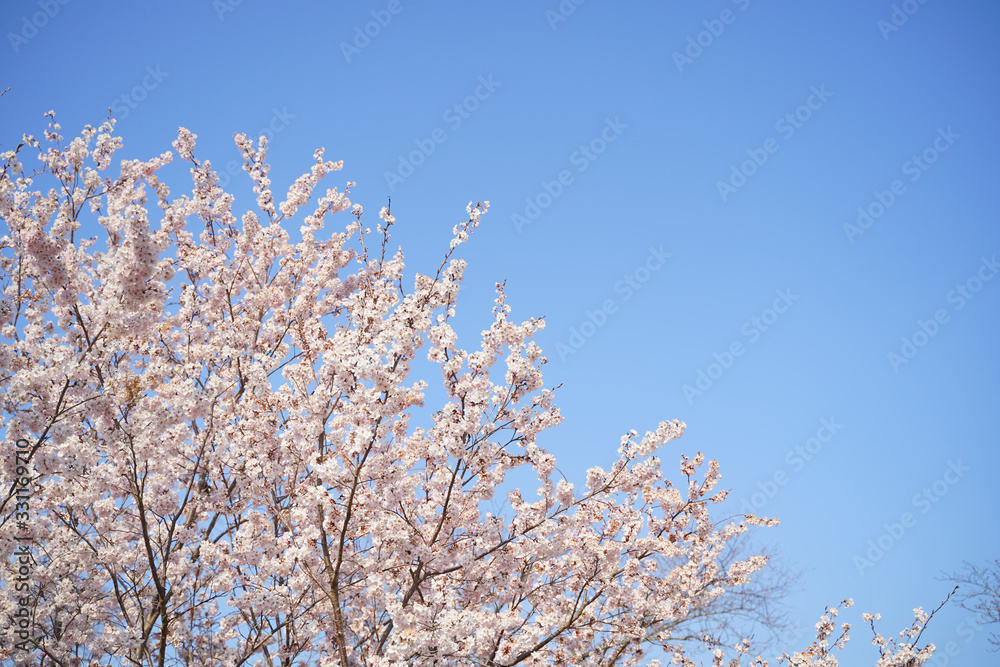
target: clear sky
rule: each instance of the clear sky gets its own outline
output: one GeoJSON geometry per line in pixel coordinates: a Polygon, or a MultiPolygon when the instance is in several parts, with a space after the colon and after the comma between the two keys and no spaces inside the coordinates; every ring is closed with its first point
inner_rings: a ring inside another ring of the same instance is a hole
{"type": "MultiPolygon", "coordinates": [[[[543,440],[571,481],[581,482],[586,468],[611,462],[621,433],[678,417],[689,428],[667,460],[700,450],[720,461],[731,514],[748,508],[782,519],[781,527],[757,533],[792,565],[805,568],[804,590],[791,599],[798,624],[810,631],[824,605],[855,597],[853,640],[844,664],[873,664],[876,653],[859,612],[881,611],[887,636],[910,624],[913,607],[935,608],[951,588],[936,575],[1000,556],[998,417],[1000,246],[997,205],[999,5],[982,0],[845,0],[835,3],[745,0],[672,3],[555,0],[479,3],[394,1],[265,3],[258,0],[87,3],[82,0],[9,0],[0,5],[0,90],[0,150],[14,148],[24,131],[40,136],[51,108],[69,137],[113,111],[129,157],[147,158],[168,150],[179,125],[198,134],[197,155],[223,171],[238,158],[233,132],[268,133],[276,193],[307,169],[316,146],[346,166],[327,183],[358,182],[351,199],[366,207],[369,226],[390,195],[396,234],[412,270],[435,269],[469,200],[490,200],[492,209],[461,255],[470,263],[457,322],[464,344],[474,347],[491,314],[493,283],[505,280],[514,318],[545,315],[547,327],[537,339],[551,361],[544,370],[567,420],[543,440]]],[[[923,636],[943,649],[937,664],[996,665],[983,632],[969,631],[969,614],[950,604],[923,636]]],[[[233,168],[232,181],[248,193],[247,177],[233,168]]]]}

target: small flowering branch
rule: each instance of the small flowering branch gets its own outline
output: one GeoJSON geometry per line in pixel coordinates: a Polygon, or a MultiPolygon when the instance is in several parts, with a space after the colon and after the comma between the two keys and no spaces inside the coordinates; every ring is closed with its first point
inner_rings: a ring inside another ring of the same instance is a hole
{"type": "Polygon", "coordinates": [[[915,667],[923,663],[930,658],[935,649],[934,644],[929,644],[922,649],[918,649],[917,645],[924,631],[932,618],[950,599],[958,589],[957,585],[946,597],[936,609],[927,615],[920,606],[913,610],[915,619],[911,627],[903,630],[899,633],[900,643],[894,638],[886,640],[884,636],[876,631],[875,622],[881,619],[881,615],[868,613],[863,615],[863,619],[870,624],[873,634],[872,643],[879,648],[880,659],[877,667],[915,667]]]}

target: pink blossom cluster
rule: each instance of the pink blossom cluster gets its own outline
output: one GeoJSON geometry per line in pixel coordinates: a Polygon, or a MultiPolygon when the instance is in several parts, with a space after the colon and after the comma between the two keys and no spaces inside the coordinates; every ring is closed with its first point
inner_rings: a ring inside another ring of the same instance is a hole
{"type": "MultiPolygon", "coordinates": [[[[52,114],[44,142],[31,138],[0,157],[0,216],[10,230],[0,241],[0,367],[6,452],[21,438],[31,443],[32,520],[27,528],[0,523],[0,552],[6,565],[0,615],[0,658],[5,664],[102,665],[638,665],[655,646],[689,666],[687,641],[672,634],[678,622],[750,579],[767,561],[758,555],[722,568],[718,560],[729,542],[753,526],[777,521],[748,515],[717,523],[708,508],[724,499],[718,461],[680,455],[680,485],[668,480],[658,454],[684,433],[685,423],[667,420],[645,435],[624,434],[611,469],[591,468],[580,488],[561,477],[538,435],[563,420],[540,373],[546,357],[532,339],[544,320],[511,321],[503,285],[497,283],[492,322],[475,348],[461,348],[452,321],[466,263],[453,255],[476,228],[490,204],[470,202],[440,266],[404,290],[404,256],[388,246],[394,218],[384,207],[375,243],[346,187],[315,192],[324,176],[343,167],[316,150],[313,167],[275,204],[263,140],[235,136],[259,209],[238,214],[209,162],[195,159],[196,135],[182,128],[172,147],[190,165],[191,191],[176,196],[158,174],[175,156],[170,151],[146,161],[121,159],[117,176],[110,169],[121,143],[109,122],[65,144],[52,114]],[[531,469],[539,483],[532,496],[508,490],[509,513],[500,517],[484,510],[517,469],[531,469]],[[432,411],[425,404],[426,381],[409,377],[418,355],[438,366],[446,401],[432,411]],[[28,591],[17,589],[11,557],[26,529],[35,552],[28,591]],[[26,634],[9,621],[23,598],[33,611],[26,634]],[[328,216],[352,212],[340,233],[322,234],[328,216]],[[37,150],[40,167],[30,174],[20,160],[24,146],[37,150]],[[101,240],[81,237],[82,225],[101,229],[101,240]],[[290,221],[305,208],[297,231],[290,221]]],[[[823,616],[816,645],[787,658],[792,665],[836,665],[827,652],[836,607],[823,616]]],[[[885,649],[880,667],[920,664],[934,647],[917,651],[914,641],[885,649]]],[[[12,485],[15,464],[4,459],[3,483],[12,485]]],[[[5,518],[14,508],[10,495],[2,502],[5,518]]]]}

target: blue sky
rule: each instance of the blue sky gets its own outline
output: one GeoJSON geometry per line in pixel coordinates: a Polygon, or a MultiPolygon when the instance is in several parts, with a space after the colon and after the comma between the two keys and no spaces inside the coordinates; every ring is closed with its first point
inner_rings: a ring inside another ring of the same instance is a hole
{"type": "MultiPolygon", "coordinates": [[[[38,0],[0,6],[0,90],[0,144],[11,149],[25,132],[42,135],[44,112],[54,109],[67,137],[115,112],[127,156],[147,158],[169,149],[180,125],[198,134],[197,155],[224,171],[238,156],[231,135],[267,131],[276,192],[309,167],[316,146],[346,166],[329,184],[357,181],[351,199],[366,206],[370,226],[389,195],[410,270],[436,268],[468,200],[490,200],[492,209],[462,255],[469,263],[457,324],[468,347],[490,319],[493,283],[505,280],[514,317],[546,316],[547,327],[537,339],[551,361],[544,370],[567,420],[543,441],[572,480],[613,459],[621,433],[678,417],[689,429],[668,459],[700,450],[720,460],[733,514],[748,504],[783,523],[758,537],[806,570],[805,590],[791,599],[799,625],[810,630],[825,605],[853,595],[859,613],[845,664],[873,664],[875,654],[859,612],[881,610],[886,635],[909,625],[914,607],[935,608],[951,588],[936,575],[1000,556],[997,432],[1000,241],[995,185],[1000,129],[996,121],[1000,6],[984,1],[702,2],[453,2],[267,3],[251,0],[156,3],[38,0]]],[[[954,649],[951,662],[973,667],[997,664],[982,632],[968,632],[969,614],[949,604],[923,638],[954,649]]],[[[245,176],[233,169],[233,183],[248,193],[245,176]]]]}

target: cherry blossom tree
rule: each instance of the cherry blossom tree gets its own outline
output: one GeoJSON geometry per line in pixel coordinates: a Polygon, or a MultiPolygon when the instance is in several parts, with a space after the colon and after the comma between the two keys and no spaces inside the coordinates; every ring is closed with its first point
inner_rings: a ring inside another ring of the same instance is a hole
{"type": "MultiPolygon", "coordinates": [[[[374,232],[362,225],[362,209],[348,200],[350,186],[315,191],[321,179],[342,167],[316,150],[312,167],[275,202],[264,141],[235,136],[258,208],[239,215],[209,162],[195,157],[195,135],[181,128],[173,149],[147,161],[114,159],[122,144],[109,121],[66,142],[52,112],[47,132],[2,154],[0,215],[10,232],[0,240],[0,362],[4,455],[0,546],[6,569],[0,604],[0,659],[12,665],[282,665],[636,665],[659,651],[688,666],[690,642],[674,630],[749,581],[767,562],[760,554],[726,561],[725,547],[751,527],[777,522],[747,514],[716,522],[708,507],[723,500],[718,461],[671,451],[686,425],[676,420],[620,437],[617,461],[608,469],[593,467],[578,487],[555,474],[555,459],[539,442],[540,433],[562,420],[540,371],[545,359],[533,339],[543,320],[511,321],[503,284],[497,284],[492,321],[474,349],[460,347],[452,322],[465,264],[455,253],[477,227],[489,203],[470,203],[438,268],[404,281],[403,253],[390,247],[391,212],[384,207],[374,232]],[[422,358],[438,366],[446,401],[432,412],[423,402],[428,383],[409,374],[422,358]],[[176,196],[160,172],[178,157],[190,168],[191,191],[176,196]],[[533,471],[538,487],[527,497],[507,479],[516,470],[533,471]],[[510,515],[494,516],[484,506],[506,489],[510,515]],[[668,480],[659,455],[679,458],[679,483],[668,480]],[[349,219],[339,233],[323,233],[328,216],[349,219]],[[35,150],[40,165],[32,171],[20,160],[35,150]]],[[[823,615],[814,645],[784,659],[793,665],[836,665],[830,653],[848,634],[831,641],[837,607],[823,615]]],[[[880,667],[921,664],[934,648],[916,649],[915,631],[884,647],[880,667]]],[[[730,664],[751,653],[749,642],[740,642],[730,664]]],[[[718,647],[714,665],[728,659],[718,647]]],[[[918,609],[915,628],[928,618],[918,609]]]]}

